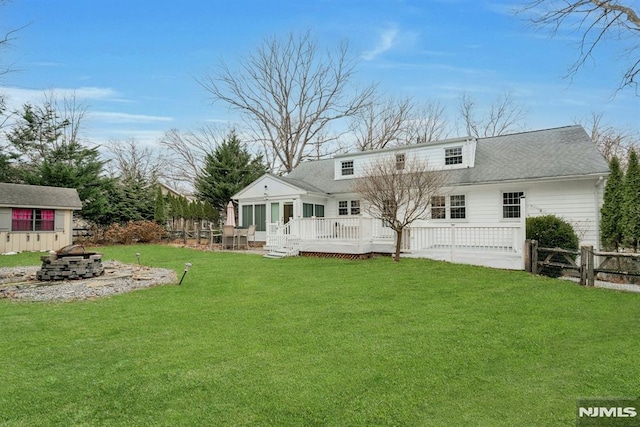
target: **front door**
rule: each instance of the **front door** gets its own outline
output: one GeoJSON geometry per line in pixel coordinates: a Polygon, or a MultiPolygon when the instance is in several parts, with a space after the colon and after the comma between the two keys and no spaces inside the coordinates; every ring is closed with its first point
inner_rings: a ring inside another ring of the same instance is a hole
{"type": "Polygon", "coordinates": [[[293,216],[293,203],[291,202],[287,202],[283,204],[283,224],[287,224],[293,216]]]}

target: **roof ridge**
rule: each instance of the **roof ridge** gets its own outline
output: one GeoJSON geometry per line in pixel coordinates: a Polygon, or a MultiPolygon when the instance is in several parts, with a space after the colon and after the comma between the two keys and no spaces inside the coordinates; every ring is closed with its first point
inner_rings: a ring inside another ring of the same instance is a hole
{"type": "Polygon", "coordinates": [[[516,132],[505,134],[476,138],[479,140],[484,139],[488,139],[504,137],[522,135],[526,134],[543,132],[563,129],[576,128],[583,128],[583,126],[578,124],[568,125],[549,128],[523,131],[516,132]]]}

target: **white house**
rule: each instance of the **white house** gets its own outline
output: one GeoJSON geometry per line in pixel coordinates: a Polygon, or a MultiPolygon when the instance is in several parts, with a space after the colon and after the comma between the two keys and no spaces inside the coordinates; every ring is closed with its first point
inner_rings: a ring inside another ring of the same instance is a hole
{"type": "Polygon", "coordinates": [[[30,251],[46,251],[59,249],[72,243],[73,233],[73,211],[82,209],[82,204],[76,190],[71,188],[64,188],[4,183],[0,183],[0,253],[30,251]]]}
{"type": "Polygon", "coordinates": [[[433,198],[427,215],[412,225],[403,242],[403,248],[408,256],[422,256],[510,268],[521,268],[525,217],[552,214],[563,218],[572,224],[583,244],[599,246],[599,213],[603,197],[604,184],[609,171],[607,163],[580,125],[485,138],[461,138],[340,155],[330,159],[302,163],[284,178],[267,173],[234,196],[239,205],[239,221],[242,226],[256,225],[256,239],[265,241],[271,249],[286,249],[287,253],[306,252],[364,254],[372,252],[392,252],[392,233],[381,221],[370,218],[357,195],[352,192],[354,178],[361,177],[367,165],[375,160],[392,156],[400,168],[408,158],[424,159],[431,169],[446,171],[447,183],[441,195],[433,198]],[[505,256],[496,257],[498,252],[513,255],[513,260],[507,261],[505,256]],[[471,260],[465,258],[467,252],[474,253],[471,260]],[[484,256],[490,258],[488,262],[476,260],[484,256]]]}

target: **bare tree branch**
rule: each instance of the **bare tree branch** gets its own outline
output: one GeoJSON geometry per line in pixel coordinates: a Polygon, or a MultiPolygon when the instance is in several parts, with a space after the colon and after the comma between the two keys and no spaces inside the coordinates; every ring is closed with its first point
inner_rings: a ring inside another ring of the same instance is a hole
{"type": "Polygon", "coordinates": [[[111,140],[106,146],[107,151],[111,160],[108,165],[109,171],[112,177],[118,177],[124,182],[144,182],[150,184],[156,183],[166,167],[166,161],[162,156],[157,154],[151,147],[143,146],[132,137],[125,141],[115,140],[111,140]]]}
{"type": "Polygon", "coordinates": [[[171,182],[173,187],[179,188],[185,185],[193,188],[195,177],[202,172],[204,160],[207,154],[213,153],[218,145],[224,138],[224,133],[220,130],[214,127],[208,126],[203,126],[197,130],[183,133],[176,129],[172,129],[166,132],[160,143],[168,152],[167,156],[170,160],[166,169],[162,172],[161,177],[171,182]]]}
{"type": "Polygon", "coordinates": [[[385,100],[375,100],[367,105],[355,116],[352,124],[352,128],[356,141],[357,148],[362,151],[379,149],[384,148],[389,145],[398,145],[407,139],[405,136],[413,106],[409,98],[397,99],[391,97],[385,100]]]}
{"type": "Polygon", "coordinates": [[[266,40],[255,52],[240,60],[238,70],[234,70],[221,63],[216,74],[204,77],[199,83],[213,95],[213,101],[222,101],[242,114],[256,141],[261,143],[270,153],[266,157],[273,158],[284,171],[289,172],[304,160],[317,157],[322,152],[321,148],[335,140],[339,136],[328,130],[331,124],[354,115],[369,104],[374,87],[370,86],[355,92],[350,85],[356,70],[356,61],[350,56],[347,43],[341,44],[336,51],[322,54],[308,32],[300,36],[292,34],[283,39],[272,38],[266,40]]]}
{"type": "Polygon", "coordinates": [[[576,122],[591,130],[591,139],[609,163],[615,155],[623,165],[628,156],[629,151],[640,147],[640,135],[616,128],[603,122],[603,113],[592,113],[589,119],[584,124],[577,120],[576,122]]]}
{"type": "Polygon", "coordinates": [[[569,69],[569,75],[574,75],[584,64],[586,60],[592,57],[597,46],[601,44],[606,39],[615,39],[622,48],[620,52],[631,60],[630,64],[622,77],[619,89],[628,86],[634,86],[637,93],[638,87],[637,79],[640,73],[640,17],[635,9],[636,3],[632,0],[626,3],[616,0],[581,0],[572,2],[565,0],[535,0],[519,11],[532,14],[531,21],[534,25],[550,28],[552,36],[556,36],[563,27],[580,34],[580,53],[578,58],[569,69]]]}
{"type": "Polygon", "coordinates": [[[408,121],[405,136],[405,144],[422,143],[445,139],[449,136],[450,130],[448,121],[445,116],[445,110],[443,105],[437,101],[432,102],[428,102],[414,108],[412,114],[412,118],[408,121]]]}
{"type": "Polygon", "coordinates": [[[464,93],[460,99],[459,111],[462,122],[463,121],[467,134],[476,138],[497,136],[525,129],[524,122],[526,116],[526,112],[523,106],[517,104],[511,91],[504,94],[496,98],[481,118],[477,117],[477,107],[475,102],[468,93],[464,93]]]}

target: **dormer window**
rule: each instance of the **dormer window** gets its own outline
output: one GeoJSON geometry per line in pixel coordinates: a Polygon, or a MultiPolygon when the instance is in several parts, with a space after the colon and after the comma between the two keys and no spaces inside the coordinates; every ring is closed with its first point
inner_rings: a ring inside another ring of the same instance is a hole
{"type": "Polygon", "coordinates": [[[399,170],[404,170],[405,166],[405,154],[403,153],[399,153],[401,154],[396,154],[396,169],[399,170]]]}
{"type": "Polygon", "coordinates": [[[445,165],[454,165],[463,163],[462,147],[456,147],[452,148],[445,148],[445,165]]]}
{"type": "Polygon", "coordinates": [[[354,162],[352,161],[342,161],[341,164],[341,175],[344,176],[353,175],[354,173],[354,162]]]}

